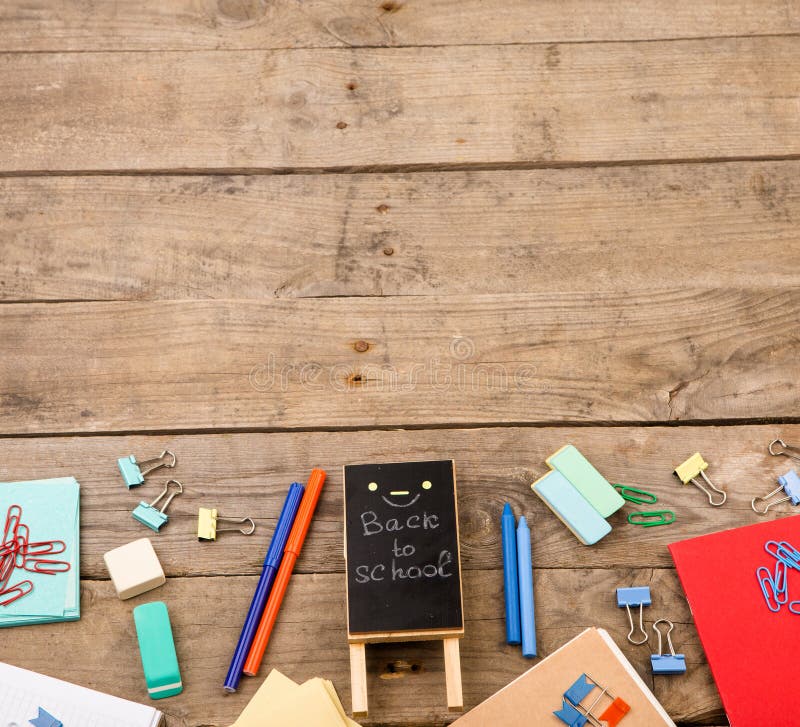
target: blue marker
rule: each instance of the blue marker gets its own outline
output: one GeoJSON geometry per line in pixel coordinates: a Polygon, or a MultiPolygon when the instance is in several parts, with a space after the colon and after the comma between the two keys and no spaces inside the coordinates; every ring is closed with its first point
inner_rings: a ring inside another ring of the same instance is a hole
{"type": "Polygon", "coordinates": [[[517,531],[517,552],[519,575],[520,611],[522,638],[522,652],[524,657],[535,657],[537,653],[536,643],[532,569],[531,544],[530,532],[525,517],[521,515],[517,531]]]}
{"type": "Polygon", "coordinates": [[[519,579],[517,559],[517,545],[516,522],[510,504],[506,503],[503,509],[501,520],[504,576],[504,585],[507,644],[514,645],[521,643],[521,635],[519,597],[519,579]]]}
{"type": "Polygon", "coordinates": [[[230,668],[224,683],[224,689],[228,692],[235,692],[237,688],[243,672],[243,668],[264,610],[278,568],[303,495],[306,487],[298,483],[293,483],[290,487],[276,526],[263,566],[262,572],[234,654],[230,668]]]}

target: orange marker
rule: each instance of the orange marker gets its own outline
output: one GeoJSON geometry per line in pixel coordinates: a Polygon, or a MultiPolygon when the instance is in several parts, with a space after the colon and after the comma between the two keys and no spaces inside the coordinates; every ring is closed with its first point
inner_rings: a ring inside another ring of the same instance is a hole
{"type": "Polygon", "coordinates": [[[299,556],[326,477],[325,471],[316,468],[312,471],[283,555],[268,601],[254,638],[243,669],[244,674],[251,676],[257,675],[286,590],[296,561],[299,556]]]}

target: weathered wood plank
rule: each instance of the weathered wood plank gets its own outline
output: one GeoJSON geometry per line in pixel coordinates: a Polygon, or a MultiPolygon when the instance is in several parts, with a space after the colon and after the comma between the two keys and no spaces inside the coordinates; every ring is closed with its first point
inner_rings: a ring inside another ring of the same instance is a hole
{"type": "MultiPolygon", "coordinates": [[[[661,696],[675,720],[720,719],[721,708],[708,672],[674,570],[555,570],[535,571],[538,642],[542,656],[548,654],[588,626],[606,627],[648,684],[652,684],[648,646],[634,647],[626,642],[627,621],[612,597],[616,586],[643,582],[651,585],[654,601],[650,612],[668,616],[676,623],[675,644],[687,657],[693,698],[672,699],[668,690],[661,696]]],[[[169,717],[169,727],[223,727],[234,720],[262,680],[246,680],[239,694],[224,696],[221,684],[234,646],[256,579],[251,577],[172,578],[157,594],[169,605],[185,687],[184,694],[159,704],[169,717]]],[[[141,701],[146,700],[131,614],[132,606],[152,599],[155,593],[120,603],[109,582],[84,582],[81,622],[10,630],[4,634],[4,661],[141,701]],[[92,653],[92,660],[74,658],[76,653],[92,653]]],[[[262,676],[275,667],[298,681],[320,675],[332,679],[347,709],[350,705],[348,652],[345,626],[345,592],[343,575],[300,575],[293,578],[265,658],[262,676]]],[[[370,717],[364,725],[443,725],[456,718],[446,708],[442,650],[439,642],[369,646],[367,652],[370,717]]],[[[464,582],[466,628],[461,650],[465,707],[475,706],[531,666],[517,648],[505,645],[501,570],[466,572],[464,582]]]]}
{"type": "Polygon", "coordinates": [[[88,4],[77,2],[61,3],[57,9],[46,3],[21,0],[6,0],[0,8],[0,51],[259,49],[319,47],[442,45],[620,40],[649,40],[663,38],[800,33],[800,15],[791,0],[718,0],[702,3],[678,0],[668,6],[657,0],[585,2],[578,0],[508,0],[502,10],[479,0],[334,0],[271,0],[177,0],[167,6],[155,0],[120,5],[108,0],[88,4]]]}
{"type": "MultiPolygon", "coordinates": [[[[788,442],[800,443],[800,426],[668,427],[495,428],[491,429],[201,435],[22,438],[0,440],[0,482],[74,474],[82,484],[82,576],[94,579],[107,579],[102,553],[149,533],[129,515],[140,499],[153,500],[166,476],[178,477],[186,491],[170,505],[170,523],[152,540],[168,576],[232,574],[257,575],[289,482],[304,481],[313,465],[326,469],[329,477],[297,568],[302,573],[343,572],[342,489],[341,466],[348,463],[453,458],[457,465],[462,563],[465,570],[501,568],[499,515],[505,501],[530,520],[533,534],[533,561],[537,568],[672,567],[666,544],[686,538],[764,520],[750,509],[750,499],[773,488],[776,477],[790,469],[791,461],[767,454],[767,444],[778,435],[788,442]],[[660,507],[675,511],[675,525],[644,530],[625,523],[626,513],[636,509],[630,505],[610,519],[615,531],[593,548],[582,546],[529,489],[529,483],[545,471],[544,458],[569,441],[574,444],[612,481],[636,485],[658,494],[660,507]],[[143,459],[166,448],[178,454],[178,468],[154,476],[145,486],[129,492],[124,488],[115,459],[133,452],[143,459]],[[259,525],[255,536],[224,535],[215,543],[196,543],[196,513],[199,506],[219,508],[222,514],[252,516],[259,525]],[[730,494],[725,506],[713,511],[697,488],[682,486],[671,473],[675,466],[699,449],[710,463],[709,477],[730,494]]],[[[794,510],[786,504],[777,507],[766,517],[781,517],[794,510]]]]}
{"type": "Polygon", "coordinates": [[[800,155],[800,121],[796,110],[800,93],[800,37],[775,37],[649,43],[387,49],[155,53],[3,54],[0,58],[0,159],[3,171],[266,169],[352,168],[362,166],[604,162],[634,160],[800,155]]]}
{"type": "Polygon", "coordinates": [[[515,292],[588,290],[618,292],[682,289],[690,278],[692,287],[797,286],[800,282],[800,162],[691,164],[632,167],[366,175],[203,177],[0,178],[0,300],[247,298],[363,295],[414,295],[515,292]]]}
{"type": "Polygon", "coordinates": [[[138,431],[171,429],[423,426],[450,424],[697,420],[797,416],[796,369],[800,295],[797,291],[695,291],[687,270],[687,289],[653,294],[594,294],[308,299],[260,301],[40,304],[0,306],[0,335],[5,351],[0,363],[0,433],[21,433],[138,431]]]}

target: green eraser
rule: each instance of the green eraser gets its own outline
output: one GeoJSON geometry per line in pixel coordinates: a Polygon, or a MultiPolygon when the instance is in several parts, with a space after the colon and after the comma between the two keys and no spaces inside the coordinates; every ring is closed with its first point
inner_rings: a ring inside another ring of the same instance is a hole
{"type": "Polygon", "coordinates": [[[133,613],[143,669],[149,696],[153,699],[161,699],[179,694],[183,689],[168,611],[165,603],[159,601],[140,605],[133,609],[133,613]]]}
{"type": "Polygon", "coordinates": [[[559,472],[574,485],[579,492],[602,517],[606,518],[621,508],[625,502],[621,496],[613,487],[581,453],[572,445],[566,445],[549,457],[545,462],[559,472]]]}

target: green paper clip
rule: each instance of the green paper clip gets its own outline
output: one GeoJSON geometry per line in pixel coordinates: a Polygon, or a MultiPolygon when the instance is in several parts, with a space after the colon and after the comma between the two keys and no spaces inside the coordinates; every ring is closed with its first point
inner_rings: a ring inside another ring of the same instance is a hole
{"type": "Polygon", "coordinates": [[[637,504],[654,504],[658,501],[655,494],[646,491],[635,487],[618,484],[612,485],[625,500],[637,504]]]}
{"type": "Polygon", "coordinates": [[[670,524],[675,521],[675,515],[673,511],[665,510],[661,511],[635,512],[629,514],[627,519],[630,524],[637,525],[644,527],[652,527],[670,524]],[[666,516],[671,516],[671,519],[666,519],[666,516]]]}

